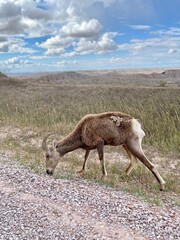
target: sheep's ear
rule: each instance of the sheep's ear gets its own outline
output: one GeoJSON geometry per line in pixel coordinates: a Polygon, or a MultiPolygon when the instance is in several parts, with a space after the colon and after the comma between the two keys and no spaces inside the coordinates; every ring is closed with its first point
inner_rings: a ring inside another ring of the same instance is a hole
{"type": "Polygon", "coordinates": [[[55,149],[58,143],[57,139],[53,141],[53,146],[55,149]]]}

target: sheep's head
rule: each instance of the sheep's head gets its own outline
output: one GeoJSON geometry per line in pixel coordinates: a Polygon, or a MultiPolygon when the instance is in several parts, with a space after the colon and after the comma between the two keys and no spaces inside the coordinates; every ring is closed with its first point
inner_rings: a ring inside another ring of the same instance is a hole
{"type": "Polygon", "coordinates": [[[59,154],[57,150],[56,149],[57,141],[55,140],[51,146],[48,146],[47,144],[47,140],[50,135],[53,135],[51,134],[53,133],[49,134],[43,139],[42,144],[42,148],[45,153],[45,158],[46,172],[47,174],[52,175],[54,172],[54,170],[58,163],[59,159],[59,154]]]}

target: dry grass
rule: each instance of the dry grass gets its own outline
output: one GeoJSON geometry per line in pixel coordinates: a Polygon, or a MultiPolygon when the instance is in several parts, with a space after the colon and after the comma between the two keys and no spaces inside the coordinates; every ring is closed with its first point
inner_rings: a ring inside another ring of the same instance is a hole
{"type": "Polygon", "coordinates": [[[1,124],[33,127],[37,127],[42,130],[46,131],[50,131],[54,130],[58,131],[63,135],[69,132],[75,125],[85,114],[102,112],[107,111],[123,111],[133,116],[141,121],[147,135],[145,142],[163,151],[174,153],[180,152],[180,133],[179,129],[180,117],[180,98],[179,89],[164,89],[138,88],[104,87],[66,86],[37,84],[24,87],[24,85],[7,89],[0,94],[0,116],[1,124]]]}

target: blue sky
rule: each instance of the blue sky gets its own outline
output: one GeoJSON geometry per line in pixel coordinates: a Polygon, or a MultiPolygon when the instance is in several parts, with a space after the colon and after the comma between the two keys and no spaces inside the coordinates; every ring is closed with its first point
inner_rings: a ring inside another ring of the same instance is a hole
{"type": "Polygon", "coordinates": [[[106,69],[166,67],[180,67],[180,0],[91,0],[4,0],[0,0],[0,71],[8,74],[51,71],[66,71],[79,70],[106,69]]]}

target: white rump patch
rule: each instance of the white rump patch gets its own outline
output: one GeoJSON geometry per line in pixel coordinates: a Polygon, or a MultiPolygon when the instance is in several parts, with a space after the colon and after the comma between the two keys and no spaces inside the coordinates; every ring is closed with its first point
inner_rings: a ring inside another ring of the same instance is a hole
{"type": "Polygon", "coordinates": [[[118,116],[111,116],[110,119],[119,127],[121,123],[123,120],[123,118],[121,118],[118,116]]]}
{"type": "Polygon", "coordinates": [[[135,135],[141,139],[145,136],[145,132],[142,130],[141,125],[138,121],[138,120],[133,118],[132,121],[132,130],[135,135]]]}

